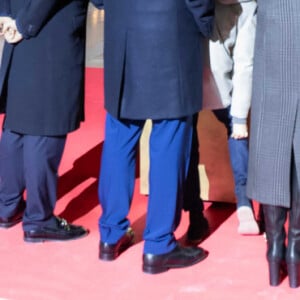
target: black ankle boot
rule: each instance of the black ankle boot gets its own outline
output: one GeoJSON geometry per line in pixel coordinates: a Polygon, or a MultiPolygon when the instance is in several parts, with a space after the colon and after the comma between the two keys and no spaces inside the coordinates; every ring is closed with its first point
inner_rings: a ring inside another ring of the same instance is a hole
{"type": "Polygon", "coordinates": [[[269,282],[271,286],[278,286],[286,274],[285,263],[284,261],[285,257],[285,241],[286,235],[285,231],[284,226],[286,219],[287,213],[287,209],[283,207],[276,206],[270,205],[263,205],[264,218],[265,222],[265,228],[267,240],[267,255],[266,253],[269,269],[269,282]]]}
{"type": "Polygon", "coordinates": [[[289,284],[291,288],[296,288],[300,286],[300,200],[299,193],[298,189],[293,191],[293,195],[290,212],[289,219],[288,241],[288,245],[286,253],[286,257],[287,267],[289,279],[289,284]]]}

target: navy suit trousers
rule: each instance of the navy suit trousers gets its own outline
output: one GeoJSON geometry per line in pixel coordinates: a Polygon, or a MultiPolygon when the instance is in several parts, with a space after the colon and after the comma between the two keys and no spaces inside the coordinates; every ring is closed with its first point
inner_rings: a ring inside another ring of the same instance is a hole
{"type": "MultiPolygon", "coordinates": [[[[169,120],[154,120],[150,138],[150,153],[149,194],[146,225],[144,232],[144,253],[161,254],[171,251],[177,246],[174,233],[179,223],[181,214],[184,182],[186,178],[188,168],[193,129],[192,116],[179,119],[169,120]]],[[[102,209],[102,214],[99,220],[99,226],[101,241],[112,244],[116,243],[124,234],[130,225],[128,215],[131,204],[135,179],[135,172],[138,143],[145,121],[118,120],[107,113],[105,139],[102,157],[99,185],[99,198],[102,209]]]]}
{"type": "Polygon", "coordinates": [[[55,219],[53,213],[57,196],[57,173],[65,145],[66,136],[51,137],[26,135],[13,132],[5,128],[2,133],[0,144],[0,217],[9,217],[13,215],[19,203],[23,198],[24,192],[26,189],[26,209],[23,218],[23,229],[26,231],[39,228],[41,226],[55,224],[55,219]]]}

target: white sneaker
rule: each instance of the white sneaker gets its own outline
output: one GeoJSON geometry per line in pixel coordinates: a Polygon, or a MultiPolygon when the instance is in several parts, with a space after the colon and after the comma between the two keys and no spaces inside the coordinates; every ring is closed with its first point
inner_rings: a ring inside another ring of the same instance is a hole
{"type": "Polygon", "coordinates": [[[237,215],[239,223],[238,229],[238,233],[242,235],[258,235],[259,233],[259,227],[256,221],[254,216],[253,211],[250,207],[246,206],[242,206],[237,209],[237,215]]]}

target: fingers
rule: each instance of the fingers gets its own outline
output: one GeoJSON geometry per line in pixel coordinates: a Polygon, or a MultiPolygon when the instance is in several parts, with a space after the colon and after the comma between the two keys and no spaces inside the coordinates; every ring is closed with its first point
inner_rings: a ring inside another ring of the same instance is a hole
{"type": "Polygon", "coordinates": [[[240,134],[234,134],[234,132],[231,136],[232,138],[237,139],[243,139],[248,137],[248,133],[240,134]]]}
{"type": "Polygon", "coordinates": [[[2,30],[4,33],[5,40],[9,43],[16,43],[20,41],[23,37],[18,30],[16,24],[15,20],[14,20],[10,19],[12,20],[7,21],[4,23],[3,24],[3,28],[2,30]]]}
{"type": "Polygon", "coordinates": [[[247,138],[248,136],[248,128],[246,124],[233,124],[232,130],[232,134],[231,137],[235,139],[240,139],[247,138]]]}
{"type": "Polygon", "coordinates": [[[5,34],[4,27],[6,23],[11,21],[12,19],[9,17],[0,17],[0,36],[3,36],[5,34]]]}

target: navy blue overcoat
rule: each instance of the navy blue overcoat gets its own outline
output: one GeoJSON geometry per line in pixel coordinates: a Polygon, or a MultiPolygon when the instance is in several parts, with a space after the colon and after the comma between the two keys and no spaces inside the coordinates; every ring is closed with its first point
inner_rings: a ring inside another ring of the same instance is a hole
{"type": "Polygon", "coordinates": [[[201,109],[202,103],[202,80],[203,38],[210,34],[213,20],[213,0],[104,0],[105,18],[105,42],[104,57],[105,79],[105,106],[108,112],[117,118],[140,119],[162,119],[177,118],[193,114],[201,109]]]}
{"type": "MultiPolygon", "coordinates": [[[[17,26],[25,39],[13,46],[8,44],[4,46],[3,58],[0,75],[1,106],[6,110],[5,127],[17,132],[32,135],[63,135],[78,128],[84,117],[84,75],[86,20],[88,0],[0,0],[0,15],[8,15],[17,20],[17,26]]],[[[94,5],[100,5],[103,0],[93,0],[94,5]]]]}

